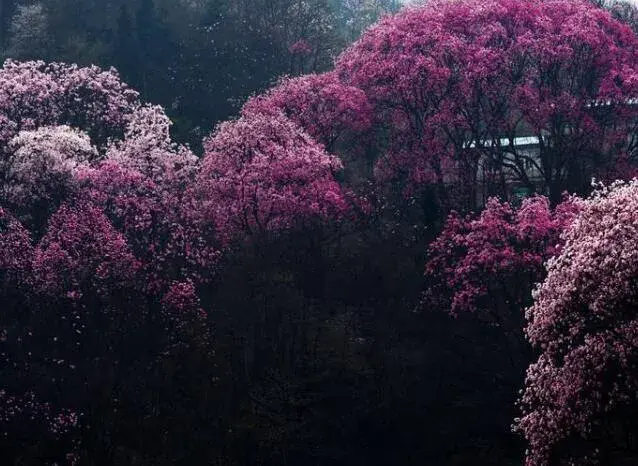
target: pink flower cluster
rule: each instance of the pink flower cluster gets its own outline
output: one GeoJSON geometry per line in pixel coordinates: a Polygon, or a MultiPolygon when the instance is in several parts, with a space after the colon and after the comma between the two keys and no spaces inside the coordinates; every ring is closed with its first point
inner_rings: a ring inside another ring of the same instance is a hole
{"type": "Polygon", "coordinates": [[[119,78],[115,70],[104,71],[96,67],[81,67],[57,63],[47,64],[43,62],[19,62],[8,60],[0,70],[0,114],[14,124],[14,131],[35,129],[44,126],[54,126],[64,124],[83,129],[102,145],[109,138],[122,132],[131,115],[139,105],[138,93],[127,87],[119,78]]]}
{"type": "Polygon", "coordinates": [[[638,272],[638,180],[626,183],[617,182],[607,187],[601,187],[588,199],[581,204],[581,212],[564,236],[565,244],[560,255],[549,261],[546,278],[535,292],[533,305],[526,312],[528,323],[526,330],[529,340],[541,353],[539,359],[528,368],[525,389],[521,399],[522,417],[517,420],[516,428],[524,434],[529,444],[526,465],[547,465],[551,458],[560,457],[575,464],[585,464],[588,456],[591,460],[602,445],[591,440],[604,417],[635,405],[638,386],[636,363],[638,359],[638,322],[635,303],[638,297],[635,282],[638,272]],[[570,449],[575,444],[580,447],[570,449]]]}
{"type": "Polygon", "coordinates": [[[213,223],[221,239],[229,241],[248,236],[261,235],[267,232],[292,227],[312,218],[339,217],[348,207],[341,187],[334,179],[335,172],[343,167],[340,160],[329,154],[296,125],[281,114],[250,114],[233,121],[221,124],[213,135],[205,143],[205,156],[192,193],[201,202],[204,221],[213,223]]]}
{"type": "Polygon", "coordinates": [[[124,288],[134,283],[139,264],[130,250],[125,237],[113,227],[102,210],[91,203],[80,202],[72,206],[64,203],[51,218],[46,233],[35,249],[33,259],[34,280],[43,293],[55,296],[65,296],[78,299],[88,290],[94,290],[100,297],[107,298],[112,291],[124,288]]]}
{"type": "Polygon", "coordinates": [[[355,87],[342,84],[335,73],[311,74],[295,78],[283,78],[278,85],[264,94],[250,99],[243,107],[242,114],[247,115],[259,113],[270,115],[281,112],[302,128],[311,136],[323,144],[331,152],[338,139],[348,133],[358,135],[368,130],[372,123],[372,107],[363,91],[355,87]]]}
{"type": "Polygon", "coordinates": [[[500,307],[496,302],[507,301],[510,309],[521,309],[530,298],[532,285],[543,277],[543,264],[561,250],[561,234],[573,219],[580,207],[580,202],[575,198],[569,198],[552,210],[546,197],[536,196],[524,200],[517,210],[507,203],[491,197],[480,216],[468,216],[464,218],[454,212],[450,215],[442,232],[429,247],[429,257],[426,267],[426,277],[433,283],[425,295],[426,302],[446,307],[453,314],[478,311],[490,314],[500,307]]]}
{"type": "Polygon", "coordinates": [[[124,138],[120,141],[113,142],[107,149],[107,158],[117,163],[123,168],[135,170],[159,182],[185,182],[194,172],[196,168],[197,158],[188,148],[173,143],[170,136],[170,126],[173,124],[160,106],[142,106],[136,110],[124,131],[124,138]]]}
{"type": "Polygon", "coordinates": [[[376,117],[388,130],[387,146],[380,162],[379,174],[386,177],[402,175],[414,183],[446,183],[459,177],[459,170],[476,170],[475,158],[481,154],[500,170],[509,170],[525,184],[531,172],[523,152],[499,142],[525,133],[541,137],[539,170],[555,201],[563,190],[567,171],[572,167],[598,163],[593,154],[616,156],[620,146],[629,149],[627,136],[635,125],[636,106],[627,104],[628,99],[637,97],[637,39],[628,27],[615,20],[603,9],[581,0],[544,0],[532,3],[515,0],[441,0],[402,10],[398,15],[384,18],[338,58],[336,71],[343,83],[361,88],[374,105],[376,117]]]}

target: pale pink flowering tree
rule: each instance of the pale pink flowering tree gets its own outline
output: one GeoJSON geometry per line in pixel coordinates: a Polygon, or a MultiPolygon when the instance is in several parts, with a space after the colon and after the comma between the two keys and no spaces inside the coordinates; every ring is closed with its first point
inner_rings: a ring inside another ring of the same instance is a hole
{"type": "Polygon", "coordinates": [[[77,199],[90,201],[95,208],[102,210],[120,233],[124,234],[155,283],[159,281],[182,279],[186,276],[196,278],[185,269],[196,264],[200,271],[210,266],[217,252],[208,247],[212,240],[206,232],[194,224],[192,206],[183,194],[186,186],[192,182],[197,166],[197,159],[191,151],[172,142],[170,136],[171,123],[161,107],[140,104],[137,93],[124,84],[114,70],[104,71],[96,67],[85,68],[57,63],[29,62],[22,63],[8,60],[0,71],[0,117],[4,123],[2,135],[8,142],[1,146],[0,174],[2,181],[2,202],[30,226],[37,237],[41,236],[48,217],[65,200],[69,206],[77,205],[77,199]]]}
{"type": "Polygon", "coordinates": [[[186,148],[172,143],[169,132],[171,123],[161,107],[140,104],[137,93],[125,85],[114,70],[103,71],[96,67],[83,68],[73,65],[7,61],[0,71],[0,121],[4,123],[0,135],[8,143],[0,145],[0,179],[2,183],[2,201],[21,219],[28,220],[39,235],[48,216],[76,189],[78,171],[86,171],[89,167],[96,168],[105,158],[116,162],[122,167],[137,171],[161,184],[162,190],[169,191],[174,184],[180,191],[191,180],[196,169],[196,157],[186,148]]]}
{"type": "Polygon", "coordinates": [[[98,162],[104,155],[108,147],[125,137],[126,130],[138,121],[146,121],[137,93],[126,86],[114,70],[104,71],[96,67],[81,67],[59,63],[19,62],[8,60],[0,70],[0,202],[32,227],[39,234],[48,217],[73,190],[75,183],[75,173],[78,169],[98,162]]]}
{"type": "Polygon", "coordinates": [[[280,112],[304,129],[309,135],[325,145],[328,151],[332,152],[338,140],[349,134],[353,136],[362,134],[369,129],[372,123],[372,108],[364,92],[355,87],[342,84],[334,72],[319,74],[310,74],[294,78],[284,78],[275,87],[264,94],[250,99],[243,107],[242,114],[247,115],[258,113],[269,115],[280,112]]]}
{"type": "Polygon", "coordinates": [[[230,241],[248,236],[261,236],[267,233],[297,226],[308,220],[341,216],[347,208],[343,190],[334,178],[335,173],[343,167],[339,159],[326,153],[322,146],[318,144],[296,125],[282,115],[253,114],[244,116],[237,120],[221,124],[210,138],[205,141],[205,156],[193,190],[193,196],[201,202],[202,220],[213,223],[220,237],[225,241],[230,241]]]}
{"type": "Polygon", "coordinates": [[[5,203],[15,209],[16,213],[32,216],[35,210],[49,206],[55,207],[72,190],[75,183],[75,173],[80,167],[85,166],[98,157],[97,151],[86,134],[67,126],[56,126],[21,131],[9,141],[7,155],[0,162],[0,171],[3,180],[1,195],[5,203]]]}
{"type": "Polygon", "coordinates": [[[526,334],[533,346],[540,351],[540,357],[528,369],[524,392],[520,400],[523,416],[516,421],[516,428],[524,434],[529,444],[526,465],[563,464],[619,464],[620,460],[636,462],[636,410],[638,383],[638,320],[635,312],[638,295],[635,283],[638,272],[638,182],[634,180],[627,183],[618,182],[607,187],[601,187],[583,203],[581,212],[564,236],[565,244],[560,255],[549,261],[546,278],[534,293],[534,303],[526,312],[528,323],[526,334]]]}
{"type": "Polygon", "coordinates": [[[494,189],[501,192],[509,174],[531,189],[539,189],[531,174],[538,173],[553,202],[558,202],[563,189],[587,190],[592,171],[612,163],[614,157],[624,150],[633,159],[637,147],[634,135],[636,107],[627,100],[636,97],[636,49],[638,41],[630,29],[612,18],[608,12],[582,1],[546,0],[532,3],[515,0],[461,0],[429,2],[423,6],[408,8],[394,16],[384,18],[338,59],[336,70],[343,82],[363,89],[374,105],[378,120],[385,123],[388,137],[378,168],[379,175],[390,179],[399,175],[412,184],[435,183],[444,197],[447,182],[463,179],[471,205],[481,157],[486,158],[494,189]],[[540,155],[537,160],[511,143],[518,135],[535,136],[540,140],[540,155]]]}
{"type": "Polygon", "coordinates": [[[180,178],[187,178],[195,172],[196,168],[197,157],[185,147],[174,143],[171,139],[170,130],[172,123],[164,111],[162,107],[146,105],[139,108],[134,113],[124,132],[124,138],[120,141],[114,141],[107,149],[106,157],[110,160],[117,162],[121,167],[135,170],[159,182],[175,181],[180,178]]]}
{"type": "Polygon", "coordinates": [[[83,130],[88,133],[95,144],[100,148],[110,138],[120,138],[131,115],[140,105],[137,92],[129,88],[120,79],[114,69],[106,71],[94,66],[88,67],[81,67],[59,63],[29,62],[20,62],[7,60],[0,70],[0,114],[15,124],[15,131],[24,130],[32,130],[42,126],[68,125],[83,130]]]}
{"type": "Polygon", "coordinates": [[[60,112],[56,99],[60,92],[60,87],[55,78],[45,70],[46,65],[42,62],[19,62],[8,60],[0,70],[0,114],[8,121],[14,125],[13,130],[30,129],[41,126],[55,125],[59,122],[60,112]]]}

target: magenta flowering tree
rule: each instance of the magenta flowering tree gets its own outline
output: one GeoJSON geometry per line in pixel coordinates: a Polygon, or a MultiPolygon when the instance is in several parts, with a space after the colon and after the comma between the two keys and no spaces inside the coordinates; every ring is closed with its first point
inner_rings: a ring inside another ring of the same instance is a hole
{"type": "Polygon", "coordinates": [[[637,294],[635,283],[638,272],[638,221],[636,206],[638,202],[638,184],[635,180],[628,183],[619,182],[599,189],[581,205],[581,211],[564,237],[565,244],[560,255],[550,260],[545,279],[535,292],[533,305],[526,312],[528,323],[525,334],[541,355],[528,369],[524,392],[520,400],[522,415],[516,422],[516,429],[523,433],[529,444],[526,461],[527,465],[566,464],[630,464],[637,459],[636,418],[638,379],[638,321],[635,313],[637,294]]]}
{"type": "Polygon", "coordinates": [[[567,198],[552,210],[548,198],[541,196],[535,196],[524,200],[518,208],[492,197],[480,215],[462,217],[455,212],[450,215],[442,232],[429,246],[425,274],[428,287],[423,295],[422,306],[445,310],[455,317],[469,312],[475,314],[478,319],[498,328],[504,339],[510,359],[516,366],[518,361],[526,364],[527,347],[523,336],[524,318],[522,310],[530,304],[533,285],[544,278],[544,263],[560,251],[562,243],[561,236],[581,207],[578,198],[567,198]]]}
{"type": "Polygon", "coordinates": [[[608,12],[582,1],[546,0],[531,4],[514,0],[465,0],[450,2],[430,2],[422,6],[405,9],[395,16],[384,18],[338,59],[336,70],[343,82],[361,88],[373,103],[378,120],[384,122],[389,136],[378,164],[378,175],[389,178],[400,176],[413,184],[433,183],[443,192],[449,183],[460,180],[467,186],[471,206],[475,197],[472,192],[481,169],[497,193],[511,176],[530,189],[548,189],[552,202],[558,202],[563,189],[586,191],[592,171],[607,164],[624,151],[632,160],[635,156],[635,107],[629,99],[636,97],[636,37],[628,27],[613,19],[608,12]],[[523,135],[538,138],[540,154],[536,158],[514,145],[514,138],[523,135]]]}
{"type": "Polygon", "coordinates": [[[219,255],[212,226],[202,223],[195,199],[187,192],[198,169],[197,158],[186,148],[172,143],[169,132],[171,122],[160,107],[144,105],[113,71],[37,62],[20,63],[8,61],[0,71],[0,294],[0,352],[2,400],[0,404],[0,456],[32,463],[31,454],[55,463],[87,460],[97,454],[112,464],[126,449],[133,458],[137,448],[162,455],[154,445],[140,445],[131,427],[138,421],[161,430],[161,436],[172,430],[169,411],[211,409],[210,385],[186,384],[181,393],[166,393],[165,379],[211,375],[214,369],[211,333],[207,314],[199,303],[200,286],[212,276],[219,255]],[[159,407],[157,400],[185,398],[175,405],[159,407]],[[27,416],[32,420],[26,436],[20,430],[27,416]],[[119,444],[117,453],[111,442],[119,444]]]}
{"type": "Polygon", "coordinates": [[[30,262],[33,251],[31,236],[28,230],[12,215],[7,210],[0,208],[0,289],[7,287],[6,291],[13,289],[26,282],[31,268],[30,262]]]}
{"type": "MultiPolygon", "coordinates": [[[[104,161],[98,168],[86,170],[78,175],[79,188],[77,198],[90,200],[92,204],[99,207],[123,235],[140,263],[145,275],[145,287],[149,293],[155,293],[165,289],[171,281],[189,279],[201,284],[212,277],[219,254],[215,233],[211,226],[201,223],[197,213],[198,206],[186,188],[184,173],[195,168],[183,166],[179,157],[177,167],[168,164],[174,153],[157,158],[165,164],[153,165],[153,174],[162,173],[161,179],[154,179],[136,170],[124,167],[111,160],[104,161]]],[[[145,166],[149,161],[142,161],[145,166]]]]}
{"type": "Polygon", "coordinates": [[[202,221],[213,223],[221,239],[227,241],[262,236],[266,233],[301,225],[304,221],[340,216],[347,208],[343,190],[334,177],[335,173],[343,167],[340,160],[326,153],[324,149],[296,125],[281,114],[255,114],[244,116],[237,120],[221,124],[216,131],[205,143],[205,156],[193,190],[193,195],[201,204],[202,221]]]}
{"type": "Polygon", "coordinates": [[[90,204],[79,203],[75,206],[63,205],[51,218],[45,235],[36,246],[33,257],[33,271],[36,284],[43,293],[58,297],[79,298],[90,290],[106,300],[111,292],[135,287],[139,264],[130,250],[125,237],[114,228],[101,210],[90,204]]]}
{"type": "MultiPolygon", "coordinates": [[[[137,172],[121,168],[114,162],[107,161],[98,168],[82,172],[77,190],[50,218],[45,233],[35,246],[28,265],[30,269],[27,314],[19,307],[3,321],[6,331],[2,347],[8,362],[14,363],[9,392],[19,397],[25,387],[34,384],[38,397],[56,409],[70,410],[81,415],[77,437],[84,451],[113,455],[108,443],[92,436],[94,431],[113,432],[128,428],[126,413],[137,412],[139,403],[147,397],[153,398],[162,378],[189,377],[191,373],[213,370],[213,349],[208,317],[199,303],[197,288],[214,262],[218,257],[215,249],[208,258],[198,248],[211,239],[201,237],[203,230],[188,230],[188,223],[181,223],[178,195],[137,172]],[[53,377],[44,384],[26,370],[34,364],[53,377]],[[102,410],[112,405],[122,415],[111,415],[102,410]],[[141,389],[140,383],[150,383],[149,389],[141,389]],[[210,364],[208,370],[196,364],[210,364]],[[61,394],[51,399],[49,393],[61,394]],[[24,358],[26,344],[29,357],[24,358]]],[[[180,388],[197,399],[199,386],[180,388]]],[[[125,435],[115,440],[123,445],[130,443],[125,435]]]]}
{"type": "Polygon", "coordinates": [[[293,78],[285,78],[275,87],[264,94],[250,99],[243,107],[242,114],[247,115],[258,113],[269,115],[281,112],[299,126],[317,141],[325,145],[326,149],[331,152],[339,139],[349,135],[359,135],[369,129],[372,123],[372,108],[364,92],[360,89],[342,84],[334,72],[319,74],[311,74],[293,78]]]}

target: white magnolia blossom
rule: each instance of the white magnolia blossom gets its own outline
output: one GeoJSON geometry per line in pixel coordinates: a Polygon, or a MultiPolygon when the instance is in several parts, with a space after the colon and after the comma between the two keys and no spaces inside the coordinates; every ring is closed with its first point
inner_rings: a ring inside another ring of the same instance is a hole
{"type": "Polygon", "coordinates": [[[62,189],[72,183],[73,175],[78,168],[86,166],[93,160],[98,157],[98,153],[87,134],[82,131],[63,125],[61,126],[42,127],[35,130],[27,130],[19,132],[8,144],[9,149],[8,156],[1,162],[0,169],[3,175],[2,197],[12,203],[21,204],[29,199],[42,199],[55,197],[57,190],[62,189]]]}

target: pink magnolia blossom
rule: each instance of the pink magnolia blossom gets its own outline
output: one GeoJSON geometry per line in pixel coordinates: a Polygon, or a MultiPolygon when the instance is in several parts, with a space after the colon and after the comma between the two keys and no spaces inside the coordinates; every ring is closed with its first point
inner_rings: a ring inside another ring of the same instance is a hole
{"type": "Polygon", "coordinates": [[[138,171],[158,181],[166,181],[170,178],[188,176],[194,174],[197,157],[189,150],[172,142],[170,135],[170,126],[173,124],[160,106],[142,106],[134,112],[125,130],[123,140],[114,142],[107,150],[107,158],[117,162],[120,166],[138,171]]]}
{"type": "Polygon", "coordinates": [[[138,93],[127,87],[119,78],[115,70],[104,71],[96,67],[81,67],[59,63],[46,64],[42,62],[18,62],[7,59],[0,71],[0,114],[15,124],[17,130],[31,130],[43,126],[68,125],[85,130],[97,144],[104,144],[109,137],[120,137],[131,115],[139,105],[138,93]]]}
{"type": "Polygon", "coordinates": [[[328,154],[301,129],[282,115],[246,115],[235,121],[221,124],[216,131],[205,143],[205,157],[193,190],[193,196],[201,202],[202,219],[214,224],[221,239],[228,241],[245,236],[292,227],[305,220],[338,216],[347,209],[343,191],[334,178],[334,173],[342,167],[340,160],[328,154]]]}
{"type": "MultiPolygon", "coordinates": [[[[636,362],[638,358],[638,321],[635,310],[636,294],[635,280],[638,274],[638,180],[627,183],[619,182],[599,189],[582,204],[582,210],[564,237],[565,244],[560,254],[549,261],[546,278],[534,293],[534,303],[526,312],[528,323],[526,331],[529,340],[541,353],[539,359],[528,368],[525,389],[520,401],[523,416],[515,422],[517,429],[523,433],[529,443],[526,465],[544,465],[559,459],[578,465],[597,458],[604,464],[611,464],[604,444],[594,440],[606,434],[601,422],[636,406],[638,385],[636,362]]],[[[635,419],[631,418],[630,428],[635,428],[635,419]]]]}
{"type": "Polygon", "coordinates": [[[46,234],[36,246],[33,256],[33,271],[36,285],[43,293],[56,296],[79,297],[86,292],[93,292],[102,297],[108,297],[111,292],[132,287],[136,282],[139,263],[133,255],[124,236],[116,230],[101,210],[87,202],[72,206],[64,204],[51,218],[46,234]]]}
{"type": "Polygon", "coordinates": [[[31,236],[26,228],[6,210],[0,207],[0,286],[4,280],[13,286],[25,283],[29,276],[30,270],[30,264],[33,251],[31,236]]]}
{"type": "Polygon", "coordinates": [[[454,315],[461,312],[476,311],[494,315],[506,300],[508,309],[521,309],[531,297],[531,286],[543,277],[544,263],[560,251],[562,243],[560,236],[579,210],[580,202],[575,198],[570,198],[551,210],[548,198],[537,196],[525,200],[517,210],[509,204],[491,197],[480,216],[468,216],[464,218],[453,211],[440,235],[429,247],[429,257],[426,267],[426,275],[433,285],[425,294],[425,300],[444,306],[454,315]]]}
{"type": "Polygon", "coordinates": [[[372,107],[363,91],[355,87],[342,84],[334,73],[311,74],[295,78],[283,78],[278,85],[263,95],[252,98],[247,102],[242,110],[243,115],[258,113],[269,115],[281,112],[302,128],[310,135],[331,150],[338,138],[346,133],[359,134],[369,129],[372,122],[372,107]]]}
{"type": "Polygon", "coordinates": [[[603,9],[581,0],[543,0],[531,3],[518,0],[442,0],[404,9],[397,15],[385,18],[364,33],[361,39],[338,57],[336,71],[344,83],[362,88],[374,106],[377,120],[388,129],[377,173],[386,177],[400,177],[414,184],[437,183],[441,186],[466,176],[475,184],[478,174],[477,157],[485,157],[499,174],[507,173],[533,188],[533,169],[537,171],[555,203],[568,182],[570,190],[586,190],[592,169],[611,163],[621,147],[635,151],[628,137],[636,127],[636,105],[628,105],[628,100],[637,96],[637,39],[628,27],[615,20],[603,9]],[[531,166],[525,151],[501,142],[522,134],[540,138],[538,167],[531,166]]]}

